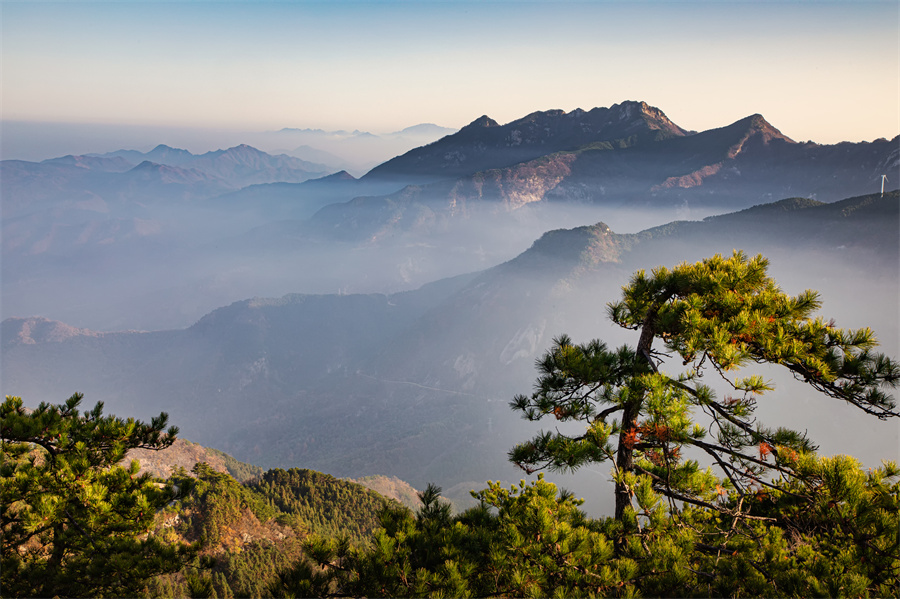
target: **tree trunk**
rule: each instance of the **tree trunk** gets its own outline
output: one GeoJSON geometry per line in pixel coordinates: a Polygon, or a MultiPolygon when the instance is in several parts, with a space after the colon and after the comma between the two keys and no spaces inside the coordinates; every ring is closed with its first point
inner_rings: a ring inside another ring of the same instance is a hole
{"type": "MultiPolygon", "coordinates": [[[[633,470],[633,446],[627,445],[624,441],[625,434],[636,426],[642,400],[636,399],[627,404],[623,412],[621,424],[622,431],[619,435],[619,440],[616,460],[617,470],[622,473],[633,470]]],[[[622,482],[617,482],[615,488],[615,519],[622,521],[625,508],[631,504],[631,493],[622,482]]]]}
{"type": "Polygon", "coordinates": [[[47,597],[53,597],[57,595],[57,590],[58,582],[62,568],[62,563],[66,550],[64,541],[65,525],[61,523],[53,528],[53,546],[50,558],[48,559],[45,577],[43,581],[42,590],[43,588],[42,596],[47,597]]]}
{"type": "MultiPolygon", "coordinates": [[[[628,472],[633,469],[633,444],[624,442],[628,432],[636,428],[643,401],[643,395],[636,397],[625,406],[622,417],[616,460],[617,470],[621,473],[628,472]]],[[[656,366],[652,361],[650,352],[655,334],[655,321],[658,309],[655,304],[648,311],[643,322],[636,352],[635,375],[645,365],[652,371],[656,371],[656,366]]],[[[625,508],[631,504],[631,493],[622,482],[617,482],[615,489],[615,518],[620,521],[623,519],[625,508]]]]}

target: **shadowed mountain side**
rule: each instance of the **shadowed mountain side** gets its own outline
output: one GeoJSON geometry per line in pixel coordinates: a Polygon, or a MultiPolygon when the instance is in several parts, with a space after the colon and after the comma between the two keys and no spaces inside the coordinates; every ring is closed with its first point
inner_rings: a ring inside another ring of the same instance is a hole
{"type": "Polygon", "coordinates": [[[790,198],[778,202],[760,205],[735,213],[709,217],[701,222],[675,222],[641,232],[638,237],[643,242],[636,246],[632,259],[644,259],[656,255],[658,246],[689,245],[684,251],[690,254],[686,259],[702,256],[709,247],[717,246],[730,239],[741,240],[745,249],[762,253],[815,251],[861,265],[870,273],[893,273],[894,279],[900,258],[900,237],[896,226],[900,220],[900,190],[856,197],[827,204],[806,198],[790,198]]]}
{"type": "MultiPolygon", "coordinates": [[[[473,480],[518,479],[521,475],[504,458],[510,446],[534,434],[535,427],[514,417],[506,404],[515,393],[527,393],[535,376],[534,361],[559,333],[569,333],[577,343],[599,336],[613,346],[634,342],[632,333],[614,328],[606,321],[606,307],[634,271],[741,249],[771,258],[773,274],[789,293],[818,288],[826,303],[823,312],[844,327],[871,326],[881,334],[885,353],[897,354],[897,274],[898,191],[884,196],[865,196],[831,204],[792,199],[698,222],[681,222],[631,235],[618,235],[603,224],[548,232],[517,258],[472,277],[463,277],[402,294],[386,296],[287,296],[278,300],[249,300],[216,310],[188,329],[155,333],[93,333],[29,319],[3,321],[3,392],[22,396],[30,403],[64,397],[76,390],[106,402],[108,411],[146,418],[165,409],[186,436],[263,467],[307,467],[354,478],[377,472],[399,477],[420,488],[432,480],[447,488],[473,480]]],[[[843,434],[853,447],[841,446],[866,462],[877,463],[898,442],[896,427],[886,433],[842,404],[824,403],[793,387],[764,408],[781,410],[788,425],[799,419],[827,454],[830,440],[843,434]]],[[[566,487],[584,494],[585,478],[559,478],[566,487]]],[[[606,480],[605,473],[584,474],[594,482],[606,480]]]]}
{"type": "Polygon", "coordinates": [[[685,135],[685,131],[670,121],[661,111],[642,102],[627,101],[607,108],[595,108],[587,112],[580,109],[567,113],[561,110],[536,112],[502,126],[487,116],[480,117],[456,133],[392,159],[370,171],[362,179],[407,179],[411,182],[420,183],[448,178],[456,178],[489,169],[502,168],[562,150],[572,149],[595,142],[628,138],[645,141],[657,140],[672,136],[685,135]]]}
{"type": "Polygon", "coordinates": [[[530,203],[539,201],[571,171],[572,155],[561,155],[541,158],[513,169],[487,171],[466,179],[441,181],[424,186],[412,185],[388,196],[358,197],[349,202],[327,206],[314,215],[307,225],[311,234],[345,240],[376,241],[409,233],[416,235],[427,235],[450,230],[468,222],[483,219],[508,219],[509,213],[530,203]]]}
{"type": "Polygon", "coordinates": [[[251,185],[233,192],[209,199],[207,204],[223,210],[235,211],[254,212],[265,216],[266,220],[277,220],[306,219],[325,206],[335,203],[344,202],[361,195],[387,193],[396,190],[395,184],[380,182],[362,182],[345,171],[341,171],[330,175],[297,183],[282,182],[251,185]]]}
{"type": "MultiPolygon", "coordinates": [[[[437,301],[463,285],[470,279],[462,277],[426,286],[415,292],[385,295],[310,296],[292,295],[277,299],[250,299],[213,311],[188,329],[156,332],[99,333],[40,318],[11,318],[2,322],[3,387],[22,389],[22,396],[48,395],[32,386],[103,388],[102,396],[93,395],[96,401],[106,400],[110,409],[143,417],[160,410],[169,411],[173,422],[204,422],[207,433],[223,422],[229,428],[237,411],[249,418],[259,415],[257,404],[240,400],[247,393],[263,390],[266,403],[318,384],[332,373],[346,370],[399,329],[406,327],[437,301]],[[132,391],[142,398],[135,401],[132,391]]],[[[209,444],[205,435],[200,442],[209,444]]]]}
{"type": "MultiPolygon", "coordinates": [[[[2,182],[4,227],[8,220],[37,214],[54,223],[74,223],[90,218],[99,219],[111,216],[144,216],[148,213],[145,204],[181,204],[186,201],[217,195],[229,190],[230,186],[220,180],[195,170],[144,162],[124,170],[111,171],[87,168],[63,162],[32,163],[20,161],[2,161],[0,165],[0,178],[2,182]]],[[[93,162],[102,159],[89,159],[93,162]]]]}

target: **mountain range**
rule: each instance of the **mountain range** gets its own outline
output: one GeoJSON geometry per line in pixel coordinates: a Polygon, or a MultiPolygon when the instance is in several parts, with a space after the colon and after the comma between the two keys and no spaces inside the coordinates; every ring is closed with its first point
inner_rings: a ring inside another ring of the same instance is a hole
{"type": "Polygon", "coordinates": [[[359,244],[420,244],[437,236],[458,238],[474,225],[491,229],[517,230],[521,220],[535,218],[552,226],[570,226],[576,221],[608,219],[611,211],[652,212],[660,223],[680,218],[699,218],[789,197],[805,197],[829,202],[878,189],[883,175],[900,169],[900,139],[827,145],[794,142],[759,115],[752,115],[727,126],[697,133],[676,125],[660,110],[643,102],[625,102],[604,109],[536,112],[502,126],[485,115],[455,133],[391,159],[354,181],[346,177],[315,189],[302,185],[279,184],[258,186],[228,195],[230,204],[265,206],[287,221],[262,233],[269,243],[282,245],[281,239],[339,240],[359,244]]]}
{"type": "MultiPolygon", "coordinates": [[[[280,232],[265,237],[274,244],[284,233],[294,239],[341,240],[363,244],[404,236],[403,244],[445,232],[455,235],[474,222],[490,227],[517,228],[510,216],[529,206],[542,219],[576,210],[600,220],[611,210],[651,208],[669,221],[688,213],[693,219],[791,196],[831,201],[876,190],[883,175],[900,169],[900,141],[880,139],[869,143],[826,145],[794,142],[757,114],[724,127],[694,134],[671,122],[662,111],[643,102],[626,102],[602,109],[536,112],[502,126],[485,115],[458,131],[423,124],[391,135],[400,138],[449,134],[378,165],[360,178],[283,154],[273,156],[245,144],[199,155],[160,144],[148,153],[125,149],[101,155],[67,156],[40,162],[2,161],[4,253],[40,253],[53,245],[54,227],[75,227],[74,239],[92,238],[87,224],[99,220],[151,220],[156,235],[165,236],[175,219],[218,239],[238,233],[235,218],[246,230],[281,220],[280,232]]],[[[274,133],[341,139],[368,137],[365,133],[285,129],[274,133]]],[[[551,221],[551,226],[571,225],[576,219],[551,221]]],[[[118,237],[113,233],[100,241],[114,244],[118,237]]],[[[135,226],[123,226],[126,238],[135,226]]]]}
{"type": "Polygon", "coordinates": [[[272,155],[285,154],[312,162],[328,165],[330,171],[345,169],[359,176],[378,164],[412,148],[430,143],[457,130],[425,123],[386,133],[375,133],[364,131],[329,131],[318,129],[287,127],[280,130],[254,131],[226,129],[216,130],[201,128],[88,123],[48,123],[6,120],[3,125],[4,142],[0,154],[1,160],[39,161],[56,156],[111,152],[122,148],[140,148],[145,151],[161,143],[178,148],[204,149],[209,148],[227,148],[246,143],[272,155]]]}
{"type": "Polygon", "coordinates": [[[413,149],[378,166],[365,175],[365,179],[407,179],[418,182],[426,182],[469,175],[482,171],[506,167],[558,152],[578,148],[588,143],[627,140],[634,144],[640,141],[656,141],[686,134],[684,130],[673,123],[659,110],[641,102],[625,102],[608,108],[596,108],[586,112],[580,109],[567,113],[560,110],[536,112],[502,126],[485,114],[458,131],[426,146],[413,149]]]}
{"type": "Polygon", "coordinates": [[[185,150],[160,145],[148,152],[122,150],[101,155],[66,156],[37,162],[10,160],[0,162],[4,196],[3,211],[4,221],[44,210],[60,211],[68,201],[85,211],[108,212],[126,203],[136,203],[157,200],[170,202],[210,197],[254,184],[272,182],[300,182],[328,174],[326,167],[285,155],[274,156],[246,145],[195,155],[185,150]]]}
{"type": "Polygon", "coordinates": [[[551,204],[592,208],[653,208],[674,218],[678,210],[691,210],[702,215],[742,208],[787,197],[807,197],[828,202],[878,188],[882,175],[900,169],[900,139],[831,146],[794,142],[757,114],[723,128],[689,134],[666,118],[659,110],[642,103],[625,103],[604,110],[536,113],[502,127],[484,116],[459,132],[387,162],[369,172],[362,180],[395,180],[411,184],[386,196],[358,198],[351,202],[326,206],[308,222],[311,230],[335,232],[360,239],[379,239],[407,233],[426,235],[452,227],[459,219],[501,218],[526,206],[551,204]]]}

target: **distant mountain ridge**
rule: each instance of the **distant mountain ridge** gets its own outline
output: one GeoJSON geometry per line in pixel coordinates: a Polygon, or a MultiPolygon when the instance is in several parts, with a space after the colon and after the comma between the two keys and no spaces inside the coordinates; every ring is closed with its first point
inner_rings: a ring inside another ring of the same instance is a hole
{"type": "Polygon", "coordinates": [[[253,184],[276,182],[288,182],[295,183],[330,174],[327,166],[303,160],[284,154],[272,155],[245,144],[195,155],[186,150],[174,148],[161,144],[148,152],[144,153],[134,150],[121,150],[104,154],[87,156],[101,158],[121,158],[137,165],[147,161],[158,164],[192,169],[227,182],[234,187],[242,187],[253,184]]]}
{"type": "Polygon", "coordinates": [[[288,127],[249,137],[259,146],[296,149],[283,151],[288,154],[326,164],[333,170],[348,170],[358,177],[386,160],[413,148],[427,144],[447,135],[455,133],[456,129],[444,127],[429,123],[422,123],[389,133],[375,133],[357,130],[351,131],[342,130],[332,131],[320,129],[288,127]]]}
{"type": "Polygon", "coordinates": [[[0,336],[4,345],[21,344],[58,343],[77,336],[99,337],[105,334],[87,329],[72,327],[63,323],[40,317],[33,317],[25,319],[12,318],[3,320],[0,336]]]}
{"type": "Polygon", "coordinates": [[[54,211],[58,222],[60,210],[80,210],[84,208],[76,201],[87,197],[103,204],[102,211],[132,200],[143,201],[152,198],[156,203],[187,198],[208,198],[254,184],[277,182],[301,182],[330,174],[324,167],[285,155],[274,156],[243,144],[224,150],[213,151],[200,155],[162,145],[146,153],[126,150],[100,155],[68,156],[37,162],[15,161],[0,161],[4,195],[3,212],[4,224],[10,219],[45,210],[54,211]]]}
{"type": "Polygon", "coordinates": [[[13,256],[72,256],[80,252],[102,253],[107,247],[116,255],[137,251],[145,252],[151,247],[175,247],[175,230],[181,227],[198,231],[229,221],[220,217],[225,205],[211,207],[203,201],[253,185],[275,182],[298,183],[330,174],[324,167],[285,155],[273,156],[244,144],[195,156],[187,151],[160,145],[147,153],[125,150],[102,155],[65,156],[40,162],[0,161],[3,197],[2,210],[2,231],[5,279],[10,280],[9,264],[17,263],[13,256]]]}
{"type": "Polygon", "coordinates": [[[484,115],[458,131],[426,146],[414,149],[375,168],[365,175],[364,179],[409,179],[420,182],[459,177],[490,169],[506,167],[563,150],[568,150],[599,141],[611,141],[630,137],[660,139],[671,136],[686,135],[685,131],[673,123],[658,109],[641,102],[628,101],[606,108],[597,108],[587,111],[577,109],[567,113],[561,110],[536,112],[502,126],[484,115]]]}
{"type": "Polygon", "coordinates": [[[361,181],[398,179],[424,181],[384,196],[369,196],[326,206],[310,220],[310,231],[327,231],[341,239],[378,240],[406,234],[428,236],[462,219],[499,218],[526,205],[541,205],[628,208],[646,207],[673,211],[679,207],[711,211],[729,211],[798,194],[830,201],[877,189],[882,174],[897,169],[899,139],[830,146],[794,142],[756,113],[725,127],[688,134],[655,108],[635,102],[589,111],[536,113],[503,126],[484,116],[451,136],[398,157],[370,171],[361,181]]]}

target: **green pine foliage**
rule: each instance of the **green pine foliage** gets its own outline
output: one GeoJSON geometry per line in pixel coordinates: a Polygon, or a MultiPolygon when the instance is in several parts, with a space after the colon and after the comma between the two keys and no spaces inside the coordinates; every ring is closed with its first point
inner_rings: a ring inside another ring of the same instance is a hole
{"type": "Polygon", "coordinates": [[[237,460],[232,456],[219,450],[211,448],[207,448],[208,453],[221,457],[228,472],[233,478],[242,483],[247,482],[262,475],[264,472],[263,468],[237,460]]]}
{"type": "Polygon", "coordinates": [[[294,536],[277,545],[261,543],[257,543],[239,552],[228,552],[219,561],[222,579],[227,582],[235,597],[269,597],[269,586],[276,583],[282,573],[289,570],[302,557],[302,541],[294,536]]]}
{"type": "Polygon", "coordinates": [[[245,510],[252,512],[260,522],[266,522],[276,517],[279,512],[263,497],[249,488],[241,484],[228,474],[217,472],[204,463],[197,463],[192,470],[195,477],[188,476],[185,472],[178,473],[171,478],[172,482],[178,486],[186,497],[182,502],[184,527],[193,528],[193,535],[198,538],[203,546],[218,546],[226,537],[229,529],[232,529],[243,516],[245,510]]]}
{"type": "Polygon", "coordinates": [[[249,486],[240,483],[229,474],[217,472],[204,463],[199,463],[192,469],[193,477],[182,470],[171,477],[170,482],[179,488],[182,499],[166,509],[168,515],[177,514],[179,523],[172,541],[197,539],[202,554],[175,575],[159,577],[147,591],[148,597],[265,597],[269,587],[281,572],[298,560],[301,554],[300,540],[296,533],[288,530],[275,541],[265,538],[244,542],[243,536],[248,529],[254,532],[273,522],[285,521],[287,517],[266,498],[249,486]]]}
{"type": "Polygon", "coordinates": [[[510,406],[532,422],[546,418],[584,423],[584,432],[578,436],[546,431],[509,451],[510,460],[530,473],[538,469],[573,470],[586,464],[607,461],[614,465],[616,517],[621,520],[635,493],[626,476],[632,472],[650,480],[654,490],[680,502],[716,510],[720,494],[732,490],[744,498],[759,488],[773,488],[770,477],[794,478],[797,458],[817,448],[804,435],[787,429],[764,427],[753,416],[759,398],[773,388],[757,374],[741,375],[742,367],[761,363],[778,364],[822,394],[847,403],[882,420],[900,416],[893,397],[884,390],[900,382],[900,365],[875,351],[876,338],[870,329],[843,330],[812,314],[821,305],[816,292],[807,290],[794,298],[783,293],[767,274],[768,262],[761,255],[751,259],[737,251],[730,259],[717,255],[694,264],[683,264],[671,270],[660,267],[649,276],[640,270],[623,290],[623,300],[609,304],[609,316],[617,325],[639,332],[637,346],[612,350],[599,340],[577,346],[566,336],[560,336],[537,365],[541,375],[531,396],[518,395],[510,406]],[[699,450],[716,466],[722,478],[683,455],[688,448],[699,450]],[[703,377],[708,371],[730,391],[721,399],[703,377]],[[663,370],[676,360],[687,370],[670,374],[663,370]]]}
{"type": "Polygon", "coordinates": [[[239,597],[262,598],[271,596],[269,589],[274,584],[302,558],[302,541],[296,537],[289,537],[278,543],[256,542],[197,559],[176,575],[161,576],[155,580],[146,593],[145,597],[209,597],[226,598],[239,597]]]}
{"type": "Polygon", "coordinates": [[[129,448],[162,449],[172,444],[178,431],[173,427],[166,432],[167,417],[164,413],[149,423],[103,415],[103,403],[98,403],[92,411],[79,412],[82,395],[76,393],[61,405],[42,403],[33,411],[26,410],[20,398],[7,396],[0,409],[3,461],[0,470],[0,524],[2,528],[2,566],[0,574],[3,596],[15,597],[91,596],[96,597],[136,596],[149,580],[160,574],[178,570],[193,552],[191,547],[167,545],[151,533],[156,512],[174,497],[171,486],[158,484],[148,475],[139,475],[136,460],[127,467],[118,465],[129,448]]]}
{"type": "MultiPolygon", "coordinates": [[[[687,506],[673,513],[665,497],[655,492],[649,479],[632,474],[627,477],[635,492],[635,505],[627,508],[623,518],[588,519],[577,507],[581,502],[539,476],[537,481],[507,488],[495,483],[474,494],[480,505],[455,516],[438,499],[439,488],[431,487],[421,494],[423,506],[415,515],[407,510],[387,509],[370,548],[353,548],[346,540],[311,537],[305,542],[305,556],[269,589],[273,596],[474,597],[739,597],[883,597],[896,596],[900,583],[900,548],[898,542],[898,515],[900,511],[900,471],[895,464],[864,472],[852,457],[820,458],[807,454],[797,468],[807,475],[802,482],[796,477],[781,490],[755,500],[740,518],[702,507],[687,506]],[[814,499],[812,503],[798,503],[800,487],[814,499]]],[[[723,503],[742,502],[736,493],[722,499],[723,503]]]]}
{"type": "MultiPolygon", "coordinates": [[[[182,499],[167,510],[179,515],[181,539],[198,539],[202,554],[178,574],[158,578],[148,591],[147,596],[236,597],[268,597],[272,587],[291,571],[303,554],[303,538],[313,531],[327,539],[336,538],[345,539],[347,544],[362,545],[368,543],[379,524],[378,514],[388,506],[398,505],[359,485],[310,470],[272,470],[246,484],[241,484],[230,475],[212,470],[208,465],[201,463],[194,467],[192,476],[182,471],[169,480],[179,488],[182,499]],[[247,529],[255,532],[260,527],[275,527],[275,538],[255,538],[247,543],[242,539],[247,529]]],[[[175,543],[178,537],[173,534],[171,541],[175,543]]]]}
{"type": "Polygon", "coordinates": [[[353,544],[365,544],[379,525],[379,515],[382,510],[396,503],[355,483],[342,480],[326,474],[304,469],[272,469],[250,486],[306,530],[327,537],[347,536],[353,544]]]}

